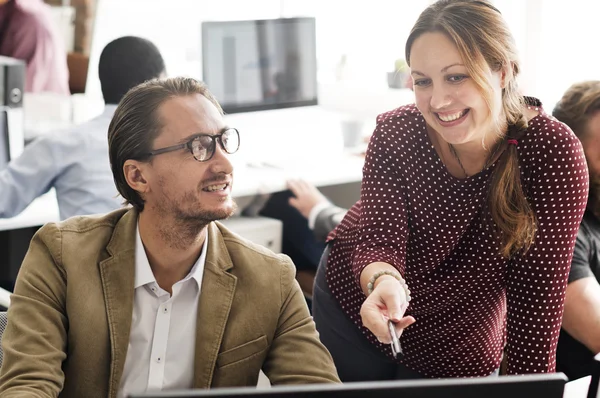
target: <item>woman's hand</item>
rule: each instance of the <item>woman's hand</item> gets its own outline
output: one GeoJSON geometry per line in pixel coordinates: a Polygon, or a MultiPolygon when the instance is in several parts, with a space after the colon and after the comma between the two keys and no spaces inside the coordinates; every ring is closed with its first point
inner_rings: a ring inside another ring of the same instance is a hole
{"type": "Polygon", "coordinates": [[[360,312],[363,324],[366,327],[377,337],[379,341],[385,344],[391,343],[391,338],[388,327],[388,320],[393,320],[399,338],[404,329],[414,323],[415,319],[411,316],[404,316],[408,303],[405,290],[397,279],[392,276],[384,275],[376,279],[375,287],[372,292],[367,298],[363,304],[360,312]]]}

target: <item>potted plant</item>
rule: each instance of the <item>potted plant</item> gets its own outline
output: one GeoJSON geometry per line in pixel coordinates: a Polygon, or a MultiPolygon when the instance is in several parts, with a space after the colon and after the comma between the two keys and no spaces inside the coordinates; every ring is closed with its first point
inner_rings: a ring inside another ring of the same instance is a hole
{"type": "Polygon", "coordinates": [[[387,75],[388,87],[393,88],[406,88],[406,83],[409,77],[409,67],[407,63],[404,59],[400,58],[395,60],[394,65],[394,72],[388,72],[387,75]]]}

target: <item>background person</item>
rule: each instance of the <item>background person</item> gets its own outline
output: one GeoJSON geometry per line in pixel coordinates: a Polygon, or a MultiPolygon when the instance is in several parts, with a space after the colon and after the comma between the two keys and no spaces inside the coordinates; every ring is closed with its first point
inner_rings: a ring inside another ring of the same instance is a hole
{"type": "Polygon", "coordinates": [[[59,207],[60,218],[65,219],[77,215],[103,213],[119,208],[123,200],[116,190],[110,168],[106,136],[110,121],[118,104],[127,91],[145,81],[165,75],[165,63],[157,47],[149,41],[138,37],[129,36],[116,39],[105,46],[101,54],[99,62],[99,73],[105,106],[103,113],[90,121],[66,131],[58,131],[39,137],[25,147],[23,153],[0,171],[0,218],[14,217],[27,207],[32,201],[52,188],[55,188],[59,207]]]}

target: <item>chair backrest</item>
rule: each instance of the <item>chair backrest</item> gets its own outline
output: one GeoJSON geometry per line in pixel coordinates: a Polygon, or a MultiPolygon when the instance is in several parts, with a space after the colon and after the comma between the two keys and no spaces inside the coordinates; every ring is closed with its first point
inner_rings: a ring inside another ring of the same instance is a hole
{"type": "Polygon", "coordinates": [[[590,384],[588,392],[587,398],[595,398],[599,397],[600,371],[600,353],[595,356],[595,357],[592,375],[590,384]]]}
{"type": "Polygon", "coordinates": [[[3,356],[2,345],[1,346],[2,336],[3,334],[7,325],[7,313],[5,312],[0,312],[0,369],[2,365],[3,356]]]}

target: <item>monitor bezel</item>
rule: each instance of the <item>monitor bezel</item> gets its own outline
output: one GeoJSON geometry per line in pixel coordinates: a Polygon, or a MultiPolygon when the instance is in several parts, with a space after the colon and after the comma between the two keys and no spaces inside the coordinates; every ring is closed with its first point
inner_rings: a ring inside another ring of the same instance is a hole
{"type": "MultiPolygon", "coordinates": [[[[502,376],[467,378],[441,379],[424,379],[385,381],[361,382],[353,382],[341,384],[321,384],[276,386],[269,388],[258,389],[254,387],[234,387],[203,390],[190,390],[168,391],[140,394],[132,394],[128,398],[182,398],[225,397],[230,398],[235,397],[244,398],[261,397],[284,397],[323,392],[328,392],[332,397],[338,394],[366,391],[375,396],[379,393],[389,393],[396,389],[412,396],[411,391],[425,397],[423,391],[415,391],[421,389],[428,389],[432,396],[439,396],[433,394],[445,388],[464,386],[472,391],[467,394],[473,394],[472,389],[479,387],[485,388],[487,385],[491,388],[508,384],[514,385],[516,389],[532,383],[542,384],[547,388],[555,385],[562,388],[561,395],[568,378],[562,373],[552,373],[548,374],[537,374],[510,376],[502,376]]],[[[529,397],[529,392],[513,396],[513,398],[529,397]]],[[[492,395],[486,398],[494,398],[492,395]]]]}
{"type": "Polygon", "coordinates": [[[202,67],[202,80],[210,88],[209,79],[207,79],[207,64],[204,51],[208,38],[206,33],[208,29],[215,27],[219,27],[236,24],[242,24],[263,25],[276,22],[309,22],[312,26],[312,36],[311,40],[315,53],[312,67],[315,72],[314,87],[315,97],[312,99],[270,104],[251,104],[247,105],[243,104],[228,104],[220,103],[225,113],[229,114],[260,111],[301,107],[318,105],[318,86],[316,74],[317,69],[316,42],[316,19],[313,17],[291,17],[289,18],[280,18],[247,20],[215,21],[204,21],[201,23],[202,67]]]}

